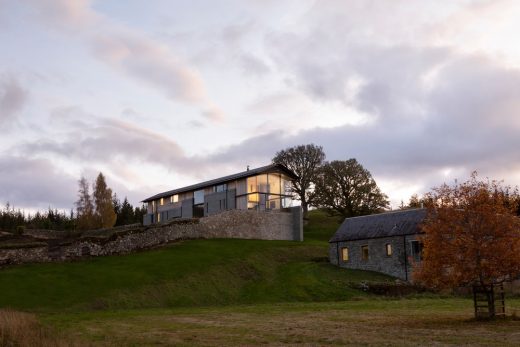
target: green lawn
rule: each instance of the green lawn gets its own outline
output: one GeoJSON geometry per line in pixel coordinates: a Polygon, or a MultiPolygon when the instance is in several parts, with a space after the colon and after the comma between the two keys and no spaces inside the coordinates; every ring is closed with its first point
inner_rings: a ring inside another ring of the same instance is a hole
{"type": "MultiPolygon", "coordinates": [[[[191,240],[172,244],[162,248],[121,256],[100,257],[78,262],[25,265],[0,270],[0,307],[36,313],[37,317],[27,315],[9,319],[20,326],[33,326],[36,318],[51,329],[50,341],[58,341],[62,337],[87,343],[114,345],[244,345],[308,344],[312,345],[363,344],[404,345],[431,344],[440,344],[498,345],[519,344],[520,326],[517,320],[488,324],[468,321],[472,316],[471,300],[456,298],[430,298],[424,294],[415,299],[392,300],[366,294],[351,285],[363,281],[394,281],[390,277],[370,272],[341,269],[330,265],[327,259],[327,242],[338,226],[338,219],[329,217],[321,211],[311,211],[309,221],[305,228],[305,242],[243,240],[191,240]]],[[[520,301],[513,301],[513,305],[520,306],[520,301]]],[[[16,314],[4,313],[5,318],[16,314]]],[[[2,314],[0,310],[0,329],[2,324],[2,314]]]]}

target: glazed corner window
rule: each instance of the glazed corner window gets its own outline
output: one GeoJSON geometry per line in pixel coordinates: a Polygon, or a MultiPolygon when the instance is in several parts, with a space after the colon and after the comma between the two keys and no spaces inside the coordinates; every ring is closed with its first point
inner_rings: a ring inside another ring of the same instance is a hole
{"type": "Polygon", "coordinates": [[[386,244],[386,256],[391,256],[392,254],[392,245],[390,244],[386,244]]]}
{"type": "Polygon", "coordinates": [[[369,259],[369,250],[368,245],[363,245],[365,246],[361,246],[361,252],[362,260],[364,261],[368,261],[369,259]]]}
{"type": "Polygon", "coordinates": [[[198,190],[194,192],[194,205],[201,204],[204,202],[204,190],[198,190]]]}
{"type": "Polygon", "coordinates": [[[178,198],[179,198],[178,194],[174,194],[176,195],[172,195],[170,199],[171,204],[172,203],[174,203],[178,202],[178,198]]]}
{"type": "Polygon", "coordinates": [[[343,262],[347,262],[349,259],[349,252],[348,248],[342,248],[341,251],[341,258],[343,262]]]}

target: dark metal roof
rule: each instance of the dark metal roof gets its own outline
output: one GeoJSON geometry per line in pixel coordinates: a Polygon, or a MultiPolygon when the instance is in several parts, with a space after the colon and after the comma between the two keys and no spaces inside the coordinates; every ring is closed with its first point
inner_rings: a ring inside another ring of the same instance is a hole
{"type": "Polygon", "coordinates": [[[282,164],[270,164],[270,165],[248,170],[238,173],[207,181],[184,187],[160,193],[150,197],[141,202],[147,202],[158,199],[181,193],[206,188],[215,185],[221,184],[239,179],[248,177],[264,173],[275,172],[282,172],[288,176],[293,179],[297,179],[299,177],[297,175],[282,164]]]}
{"type": "Polygon", "coordinates": [[[346,218],[329,242],[348,241],[394,236],[415,234],[420,232],[419,225],[426,217],[427,213],[427,209],[410,209],[408,210],[403,210],[350,218],[346,218]]]}

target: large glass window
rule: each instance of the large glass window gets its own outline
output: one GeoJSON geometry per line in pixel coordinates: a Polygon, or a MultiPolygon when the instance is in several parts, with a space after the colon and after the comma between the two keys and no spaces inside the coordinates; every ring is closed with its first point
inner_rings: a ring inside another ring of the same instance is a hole
{"type": "Polygon", "coordinates": [[[194,205],[201,204],[204,202],[204,190],[198,190],[194,192],[194,205]]]}
{"type": "Polygon", "coordinates": [[[282,194],[287,195],[292,195],[291,188],[292,186],[291,181],[288,177],[284,176],[282,176],[281,179],[281,186],[282,194]]]}
{"type": "Polygon", "coordinates": [[[278,195],[268,195],[267,208],[270,209],[280,209],[281,207],[281,197],[278,195]]]}
{"type": "Polygon", "coordinates": [[[254,177],[248,177],[247,180],[247,193],[253,193],[258,191],[257,188],[257,176],[252,176],[254,177]]]}
{"type": "Polygon", "coordinates": [[[281,194],[281,178],[280,174],[273,173],[269,173],[271,174],[268,174],[268,179],[269,193],[276,194],[281,194]]]}
{"type": "Polygon", "coordinates": [[[268,180],[267,179],[267,174],[262,174],[257,176],[257,190],[258,192],[267,193],[269,192],[268,180]]]}

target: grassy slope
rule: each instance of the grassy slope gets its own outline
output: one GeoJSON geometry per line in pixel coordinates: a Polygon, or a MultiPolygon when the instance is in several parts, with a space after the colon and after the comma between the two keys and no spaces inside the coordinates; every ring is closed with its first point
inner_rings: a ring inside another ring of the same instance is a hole
{"type": "Polygon", "coordinates": [[[327,301],[342,300],[364,294],[348,287],[348,283],[364,280],[388,280],[386,276],[369,272],[342,270],[332,266],[326,260],[328,239],[337,228],[336,220],[327,217],[319,211],[314,211],[306,228],[306,241],[302,243],[278,241],[238,240],[196,240],[173,244],[165,248],[122,256],[103,257],[70,263],[26,265],[0,270],[0,307],[9,307],[17,309],[46,310],[171,307],[302,301],[327,301]]]}

